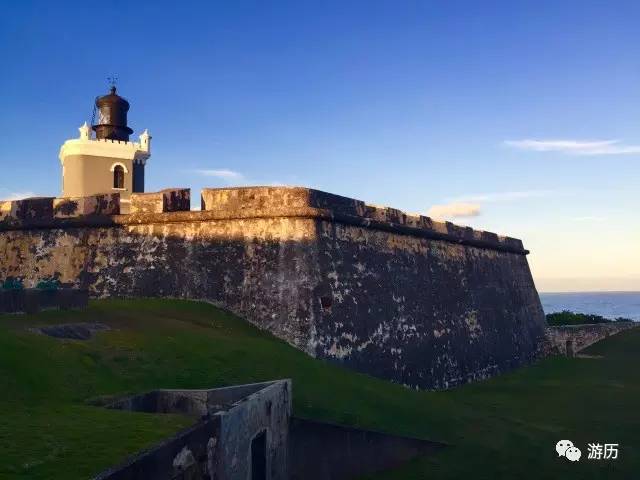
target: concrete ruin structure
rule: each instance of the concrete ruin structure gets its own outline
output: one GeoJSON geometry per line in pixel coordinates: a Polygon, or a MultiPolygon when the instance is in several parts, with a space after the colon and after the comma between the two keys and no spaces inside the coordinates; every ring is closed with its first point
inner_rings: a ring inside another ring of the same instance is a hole
{"type": "Polygon", "coordinates": [[[128,459],[124,462],[99,474],[94,480],[135,480],[139,479],[174,480],[285,480],[289,478],[288,468],[289,422],[291,415],[291,380],[279,380],[277,381],[204,390],[159,390],[122,399],[106,405],[107,408],[152,413],[176,413],[192,416],[195,420],[194,425],[177,433],[170,438],[128,459]]]}
{"type": "Polygon", "coordinates": [[[347,480],[398,467],[415,458],[431,455],[448,445],[421,439],[404,437],[294,417],[291,410],[292,382],[288,379],[274,381],[202,390],[158,390],[93,405],[112,409],[159,414],[181,414],[194,418],[194,424],[151,447],[98,474],[93,480],[286,480],[347,480]]]}
{"type": "Polygon", "coordinates": [[[539,354],[544,336],[545,319],[521,241],[404,213],[396,209],[375,207],[353,199],[301,187],[208,188],[201,192],[201,211],[189,211],[190,190],[181,189],[131,196],[130,215],[113,214],[119,198],[74,199],[61,214],[56,213],[53,197],[0,203],[0,279],[19,277],[30,288],[43,278],[55,278],[68,287],[87,289],[93,297],[174,297],[209,301],[236,314],[313,356],[414,388],[441,389],[484,378],[530,363],[539,354]]]}

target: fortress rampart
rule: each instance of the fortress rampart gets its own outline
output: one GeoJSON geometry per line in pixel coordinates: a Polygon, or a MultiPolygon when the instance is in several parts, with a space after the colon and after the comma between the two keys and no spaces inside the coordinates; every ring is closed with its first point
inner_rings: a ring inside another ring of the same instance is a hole
{"type": "Polygon", "coordinates": [[[543,347],[545,355],[560,355],[573,356],[591,345],[611,336],[619,333],[628,329],[640,327],[640,323],[629,321],[613,321],[605,323],[553,326],[546,327],[546,340],[543,347]]]}
{"type": "Polygon", "coordinates": [[[207,300],[233,312],[311,355],[416,388],[445,388],[492,375],[533,361],[543,339],[545,319],[526,259],[526,252],[519,240],[405,214],[397,210],[371,206],[359,201],[306,188],[288,187],[203,189],[201,211],[187,211],[189,194],[186,188],[131,198],[131,215],[111,215],[116,198],[77,202],[84,210],[66,207],[64,215],[54,213],[54,199],[32,199],[19,202],[0,202],[0,278],[19,277],[30,287],[42,278],[56,277],[65,285],[87,288],[93,296],[164,296],[207,300]]]}

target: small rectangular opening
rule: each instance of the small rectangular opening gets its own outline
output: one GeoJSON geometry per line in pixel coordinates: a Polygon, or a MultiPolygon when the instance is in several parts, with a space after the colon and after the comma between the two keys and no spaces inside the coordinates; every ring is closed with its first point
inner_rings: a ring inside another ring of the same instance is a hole
{"type": "Polygon", "coordinates": [[[266,480],[267,465],[266,464],[266,430],[264,430],[256,435],[251,442],[251,480],[266,480]]]}

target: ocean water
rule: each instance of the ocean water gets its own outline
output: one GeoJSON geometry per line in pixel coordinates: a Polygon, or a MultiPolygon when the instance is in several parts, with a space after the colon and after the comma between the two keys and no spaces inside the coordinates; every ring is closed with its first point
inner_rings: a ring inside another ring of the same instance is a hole
{"type": "Polygon", "coordinates": [[[619,317],[629,318],[636,321],[640,321],[640,292],[586,292],[582,293],[540,293],[540,297],[545,314],[552,313],[564,310],[568,310],[579,313],[591,314],[595,314],[612,319],[619,317]]]}

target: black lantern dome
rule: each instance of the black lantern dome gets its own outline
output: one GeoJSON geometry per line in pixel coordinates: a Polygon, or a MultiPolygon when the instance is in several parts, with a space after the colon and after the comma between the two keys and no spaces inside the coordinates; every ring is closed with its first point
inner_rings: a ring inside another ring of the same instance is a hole
{"type": "Polygon", "coordinates": [[[91,127],[96,133],[96,139],[107,139],[125,141],[129,141],[129,135],[133,133],[133,130],[127,126],[127,113],[130,107],[129,102],[122,97],[116,94],[116,87],[112,86],[109,94],[97,98],[95,104],[98,111],[98,122],[91,127]]]}

